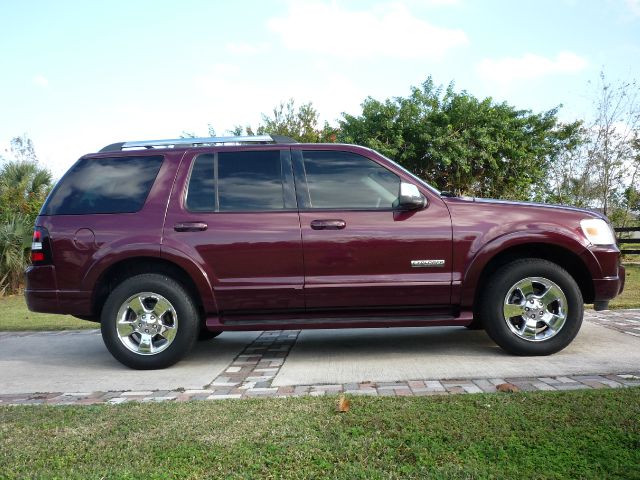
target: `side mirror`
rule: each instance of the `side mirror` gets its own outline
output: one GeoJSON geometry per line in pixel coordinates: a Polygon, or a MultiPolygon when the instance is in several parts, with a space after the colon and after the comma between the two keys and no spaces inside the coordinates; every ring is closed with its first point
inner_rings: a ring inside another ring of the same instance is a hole
{"type": "Polygon", "coordinates": [[[416,210],[425,208],[427,202],[425,197],[420,192],[416,186],[412,184],[401,182],[399,196],[397,202],[397,208],[403,210],[416,210]]]}

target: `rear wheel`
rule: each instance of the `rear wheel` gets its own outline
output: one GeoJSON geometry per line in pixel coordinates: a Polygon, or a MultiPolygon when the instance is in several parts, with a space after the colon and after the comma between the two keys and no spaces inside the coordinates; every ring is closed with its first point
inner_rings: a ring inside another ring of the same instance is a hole
{"type": "Polygon", "coordinates": [[[565,270],[556,264],[542,259],[526,259],[513,262],[502,267],[491,276],[481,297],[480,313],[486,330],[490,337],[507,352],[518,355],[548,355],[562,350],[574,339],[580,328],[583,317],[583,299],[579,288],[572,276],[565,270]]]}
{"type": "Polygon", "coordinates": [[[158,274],[140,274],[125,280],[111,292],[103,308],[101,318],[101,328],[103,341],[112,355],[123,364],[136,369],[156,369],[168,367],[181,359],[193,346],[199,331],[198,313],[191,296],[178,282],[164,275],[158,274]]]}
{"type": "Polygon", "coordinates": [[[223,332],[221,331],[212,331],[208,330],[205,326],[202,326],[198,335],[198,341],[205,341],[210,340],[218,336],[223,332]]]}

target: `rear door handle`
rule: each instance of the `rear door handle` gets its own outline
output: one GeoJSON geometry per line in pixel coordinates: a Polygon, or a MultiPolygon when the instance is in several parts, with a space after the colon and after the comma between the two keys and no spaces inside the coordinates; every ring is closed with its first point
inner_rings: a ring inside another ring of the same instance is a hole
{"type": "Polygon", "coordinates": [[[311,221],[311,228],[315,230],[338,230],[346,228],[346,221],[339,219],[327,219],[325,220],[315,220],[311,221]]]}
{"type": "Polygon", "coordinates": [[[178,232],[190,232],[203,231],[207,230],[208,226],[205,222],[186,222],[184,223],[178,223],[174,225],[174,230],[178,232]]]}

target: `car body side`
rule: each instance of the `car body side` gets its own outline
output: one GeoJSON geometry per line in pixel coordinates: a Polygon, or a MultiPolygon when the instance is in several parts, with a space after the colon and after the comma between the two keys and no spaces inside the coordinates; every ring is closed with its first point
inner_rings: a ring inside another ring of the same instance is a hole
{"type": "MultiPolygon", "coordinates": [[[[451,308],[452,316],[438,324],[465,324],[471,321],[474,305],[487,275],[501,265],[525,252],[532,257],[549,259],[561,265],[575,277],[586,302],[606,301],[616,296],[624,286],[624,269],[619,263],[620,252],[615,246],[597,247],[590,245],[580,230],[580,219],[601,217],[596,213],[584,210],[510,202],[490,202],[464,198],[447,198],[374,151],[351,145],[296,144],[199,148],[182,148],[136,152],[137,155],[164,155],[164,161],[142,209],[136,213],[83,215],[81,229],[75,215],[39,216],[35,224],[51,232],[55,265],[31,266],[27,271],[26,297],[30,309],[34,311],[69,314],[98,321],[103,303],[113,285],[125,275],[158,270],[179,278],[197,299],[203,317],[216,320],[206,322],[211,329],[226,329],[218,299],[223,293],[216,266],[207,261],[196,246],[180,241],[180,236],[168,234],[184,205],[192,160],[202,152],[275,149],[280,151],[337,150],[358,154],[376,162],[399,176],[402,181],[415,184],[428,201],[425,212],[437,215],[440,220],[437,229],[430,232],[428,222],[424,224],[426,258],[430,238],[439,243],[441,251],[449,249],[445,269],[422,277],[439,288],[438,301],[429,307],[451,308]]],[[[296,306],[303,310],[305,289],[305,272],[291,267],[290,284],[292,303],[283,302],[281,312],[296,306]]],[[[240,266],[247,251],[247,235],[239,235],[228,240],[237,257],[235,261],[240,266]]],[[[287,245],[275,242],[272,252],[276,261],[286,261],[287,245]]],[[[403,231],[402,216],[412,214],[397,212],[398,239],[404,234],[416,236],[416,229],[403,231]]],[[[247,213],[237,230],[251,229],[256,217],[247,213]]],[[[395,279],[391,278],[379,292],[383,295],[392,295],[395,279]]],[[[282,213],[256,213],[276,222],[283,218],[282,213]]],[[[295,231],[282,228],[291,244],[295,244],[295,231]]],[[[295,209],[290,215],[303,219],[304,209],[295,209]]],[[[364,311],[345,311],[344,316],[362,316],[364,311]]],[[[412,307],[422,304],[420,298],[406,301],[412,307]]],[[[90,159],[114,154],[104,153],[85,156],[90,159]]],[[[268,298],[270,285],[258,293],[268,298]]],[[[302,183],[298,175],[295,179],[295,188],[299,190],[302,183]]],[[[249,290],[260,287],[249,282],[246,286],[249,290]]],[[[259,228],[253,239],[261,236],[259,228]]],[[[340,281],[349,282],[346,274],[340,281]]],[[[417,288],[415,296],[424,291],[417,288]]],[[[256,312],[258,320],[263,312],[256,312]]],[[[367,242],[366,234],[360,241],[367,242]]]]}

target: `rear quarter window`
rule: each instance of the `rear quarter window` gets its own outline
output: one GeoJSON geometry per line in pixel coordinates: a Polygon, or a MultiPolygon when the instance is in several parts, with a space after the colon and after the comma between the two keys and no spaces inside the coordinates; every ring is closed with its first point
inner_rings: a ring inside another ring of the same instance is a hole
{"type": "Polygon", "coordinates": [[[131,213],[139,211],[143,206],[163,162],[163,156],[127,156],[125,157],[90,158],[80,159],[57,184],[42,208],[41,215],[69,215],[119,213],[131,213]]]}

